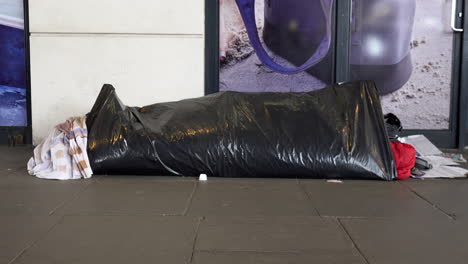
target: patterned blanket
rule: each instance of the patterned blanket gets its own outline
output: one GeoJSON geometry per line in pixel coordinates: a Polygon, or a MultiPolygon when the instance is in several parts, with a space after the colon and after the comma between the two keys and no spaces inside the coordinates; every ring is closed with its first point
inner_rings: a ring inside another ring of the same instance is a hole
{"type": "Polygon", "coordinates": [[[73,179],[90,178],[93,173],[89,161],[87,153],[87,131],[85,117],[73,117],[61,124],[57,125],[44,141],[34,149],[34,155],[29,161],[27,165],[29,174],[34,175],[39,178],[65,180],[73,179]]]}

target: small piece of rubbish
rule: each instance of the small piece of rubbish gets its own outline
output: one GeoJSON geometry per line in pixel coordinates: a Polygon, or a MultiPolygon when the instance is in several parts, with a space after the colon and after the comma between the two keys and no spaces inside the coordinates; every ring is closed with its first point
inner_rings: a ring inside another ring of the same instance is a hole
{"type": "Polygon", "coordinates": [[[337,183],[341,184],[344,182],[340,180],[327,180],[327,183],[337,183]]]}
{"type": "Polygon", "coordinates": [[[206,174],[200,174],[199,179],[199,181],[207,181],[208,179],[206,174]]]}
{"type": "Polygon", "coordinates": [[[443,153],[442,156],[448,158],[452,159],[454,162],[465,163],[467,162],[465,158],[464,159],[463,154],[455,153],[443,153]]]}

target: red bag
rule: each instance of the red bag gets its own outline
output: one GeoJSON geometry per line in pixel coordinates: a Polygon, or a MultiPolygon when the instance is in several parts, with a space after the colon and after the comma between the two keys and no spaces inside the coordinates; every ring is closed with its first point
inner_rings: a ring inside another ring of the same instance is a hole
{"type": "Polygon", "coordinates": [[[390,142],[398,174],[398,180],[404,180],[409,178],[411,174],[411,169],[415,166],[416,158],[416,151],[414,147],[408,144],[397,142],[390,142]]]}

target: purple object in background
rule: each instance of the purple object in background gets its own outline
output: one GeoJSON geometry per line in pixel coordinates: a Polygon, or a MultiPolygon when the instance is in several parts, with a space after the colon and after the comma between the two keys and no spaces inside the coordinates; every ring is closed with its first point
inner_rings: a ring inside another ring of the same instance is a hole
{"type": "MultiPolygon", "coordinates": [[[[331,16],[333,0],[265,0],[265,25],[263,35],[264,42],[272,51],[296,65],[302,65],[296,68],[286,68],[275,63],[263,48],[259,39],[255,22],[254,0],[236,0],[245,24],[252,45],[262,63],[271,69],[279,73],[292,74],[306,70],[326,83],[331,83],[332,77],[330,69],[333,62],[333,54],[330,48],[333,41],[331,32],[333,27],[331,16]]],[[[416,5],[415,0],[354,0],[350,51],[351,80],[375,80],[380,94],[387,94],[399,89],[406,83],[411,75],[412,67],[410,48],[416,5]]]]}
{"type": "Polygon", "coordinates": [[[293,68],[289,68],[279,65],[271,58],[263,47],[258,35],[255,14],[255,0],[236,0],[241,15],[244,21],[249,38],[261,62],[274,71],[285,74],[295,74],[306,70],[312,67],[324,59],[329,50],[331,42],[331,13],[333,4],[333,0],[324,0],[306,1],[300,0],[278,1],[266,0],[266,17],[271,16],[276,23],[269,21],[273,24],[277,24],[283,30],[295,32],[303,32],[302,36],[303,40],[299,40],[302,44],[306,43],[312,39],[318,38],[317,46],[314,53],[300,66],[293,68]],[[315,13],[322,15],[313,17],[316,19],[309,19],[315,13]],[[323,34],[316,34],[318,29],[323,34]],[[286,3],[287,9],[284,9],[285,5],[280,3],[286,3]],[[319,19],[323,24],[316,23],[319,19]]]}

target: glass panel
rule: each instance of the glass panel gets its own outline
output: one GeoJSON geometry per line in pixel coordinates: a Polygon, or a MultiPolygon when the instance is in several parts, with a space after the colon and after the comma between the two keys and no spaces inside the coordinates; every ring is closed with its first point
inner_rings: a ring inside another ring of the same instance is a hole
{"type": "Polygon", "coordinates": [[[0,126],[27,126],[26,78],[25,49],[24,22],[23,9],[23,0],[0,0],[0,126]]]}
{"type": "Polygon", "coordinates": [[[248,22],[249,18],[245,6],[241,5],[246,14],[243,18],[235,0],[220,0],[220,82],[219,86],[221,91],[230,90],[249,92],[298,92],[309,91],[322,88],[333,82],[333,44],[334,27],[332,15],[333,0],[255,0],[256,25],[248,22]],[[297,70],[298,73],[292,73],[284,67],[293,68],[297,67],[305,63],[303,67],[306,71],[297,70]],[[258,43],[253,39],[256,31],[260,36],[258,43]],[[262,57],[262,46],[266,51],[262,57]],[[278,64],[273,63],[270,58],[278,64]]]}
{"type": "Polygon", "coordinates": [[[351,24],[350,60],[351,68],[351,76],[352,80],[367,79],[375,81],[382,96],[382,102],[385,113],[392,112],[398,116],[406,129],[448,129],[450,112],[453,34],[450,28],[451,0],[353,0],[353,12],[351,24]]]}

